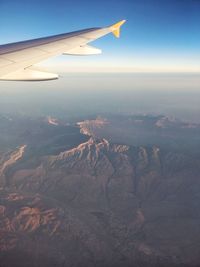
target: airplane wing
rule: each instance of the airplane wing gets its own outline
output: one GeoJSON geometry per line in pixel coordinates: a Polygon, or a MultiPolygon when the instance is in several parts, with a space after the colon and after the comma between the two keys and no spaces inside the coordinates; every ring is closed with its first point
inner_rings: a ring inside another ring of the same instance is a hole
{"type": "Polygon", "coordinates": [[[61,54],[68,55],[85,55],[100,54],[102,51],[87,44],[97,39],[110,33],[113,33],[116,37],[120,37],[120,27],[125,23],[125,19],[109,27],[101,28],[92,28],[74,32],[57,35],[48,37],[14,43],[4,45],[0,45],[0,80],[29,81],[40,81],[57,79],[59,75],[42,71],[34,69],[34,64],[38,63],[51,57],[61,55],[61,54]]]}

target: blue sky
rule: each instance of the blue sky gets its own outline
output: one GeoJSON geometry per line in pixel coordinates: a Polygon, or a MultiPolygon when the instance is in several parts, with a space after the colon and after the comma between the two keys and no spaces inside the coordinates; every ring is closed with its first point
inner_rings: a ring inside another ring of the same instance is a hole
{"type": "Polygon", "coordinates": [[[73,70],[120,71],[151,71],[164,71],[192,72],[200,71],[200,0],[109,0],[94,1],[86,0],[67,1],[59,0],[55,1],[39,0],[30,1],[18,0],[0,0],[0,44],[56,34],[96,26],[106,26],[124,18],[128,22],[123,26],[121,39],[117,40],[111,35],[98,40],[93,44],[103,50],[103,55],[91,57],[61,57],[47,61],[43,65],[53,66],[65,71],[73,70]]]}

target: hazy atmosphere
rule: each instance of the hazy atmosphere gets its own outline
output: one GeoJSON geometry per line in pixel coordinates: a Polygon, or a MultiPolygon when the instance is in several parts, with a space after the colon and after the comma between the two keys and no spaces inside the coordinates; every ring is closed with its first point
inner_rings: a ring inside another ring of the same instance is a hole
{"type": "Polygon", "coordinates": [[[200,94],[199,90],[200,82],[200,74],[194,74],[181,73],[177,74],[123,74],[78,74],[63,74],[59,80],[55,81],[40,83],[17,83],[1,82],[0,97],[0,111],[4,113],[17,113],[22,115],[39,116],[45,116],[49,115],[62,117],[70,119],[72,117],[83,117],[100,115],[114,113],[121,114],[142,114],[167,115],[196,122],[200,122],[200,94]]]}

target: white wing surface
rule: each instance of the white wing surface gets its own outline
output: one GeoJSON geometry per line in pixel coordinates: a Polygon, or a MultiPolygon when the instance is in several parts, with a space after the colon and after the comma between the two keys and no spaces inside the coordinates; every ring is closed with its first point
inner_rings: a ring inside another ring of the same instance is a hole
{"type": "Polygon", "coordinates": [[[41,71],[34,69],[34,64],[38,63],[51,57],[57,56],[62,54],[67,55],[87,55],[100,54],[102,51],[87,44],[99,38],[112,32],[116,37],[120,37],[120,27],[125,23],[125,19],[109,27],[101,28],[94,28],[68,33],[58,35],[42,38],[14,43],[4,45],[0,45],[0,80],[39,81],[50,80],[59,78],[57,74],[49,73],[41,71]]]}

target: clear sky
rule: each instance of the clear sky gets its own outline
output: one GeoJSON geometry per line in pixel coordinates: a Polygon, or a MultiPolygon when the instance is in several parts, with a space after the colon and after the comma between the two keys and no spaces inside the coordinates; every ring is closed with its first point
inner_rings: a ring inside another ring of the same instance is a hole
{"type": "Polygon", "coordinates": [[[103,55],[88,57],[60,57],[46,62],[43,65],[53,66],[65,72],[72,71],[117,71],[121,72],[134,71],[157,71],[200,72],[200,0],[104,0],[98,1],[84,0],[47,0],[0,0],[0,44],[6,43],[77,30],[89,27],[102,26],[106,26],[114,23],[122,19],[126,19],[127,23],[123,26],[121,38],[118,40],[111,35],[103,38],[93,43],[97,47],[103,49],[103,55]]]}

